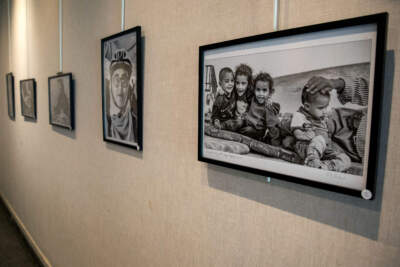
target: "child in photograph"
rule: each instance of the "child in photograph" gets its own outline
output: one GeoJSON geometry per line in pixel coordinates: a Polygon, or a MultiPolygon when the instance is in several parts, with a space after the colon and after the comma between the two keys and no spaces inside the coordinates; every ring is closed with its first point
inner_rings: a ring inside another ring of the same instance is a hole
{"type": "Polygon", "coordinates": [[[264,141],[267,143],[274,145],[279,145],[279,131],[277,127],[279,120],[278,116],[280,111],[280,104],[271,101],[271,97],[274,92],[272,77],[267,73],[261,71],[256,77],[254,81],[254,96],[252,97],[250,105],[245,117],[244,126],[239,131],[240,133],[255,139],[264,141]]]}
{"type": "Polygon", "coordinates": [[[252,71],[251,67],[245,64],[241,64],[236,67],[235,76],[235,82],[234,91],[236,100],[234,114],[234,118],[231,119],[224,122],[221,126],[222,129],[233,131],[236,131],[243,127],[246,114],[251,100],[252,88],[252,71]]]}
{"type": "Polygon", "coordinates": [[[224,94],[218,94],[213,104],[212,111],[211,119],[213,124],[216,128],[221,129],[221,124],[228,120],[233,118],[235,109],[235,104],[236,98],[233,92],[234,86],[234,76],[233,72],[230,68],[226,67],[220,70],[219,75],[219,84],[224,94]]]}
{"type": "Polygon", "coordinates": [[[351,159],[344,153],[342,151],[339,146],[332,142],[331,138],[328,132],[328,114],[327,110],[330,100],[330,96],[329,92],[325,93],[319,92],[312,94],[307,91],[307,87],[303,87],[301,98],[302,105],[297,112],[294,112],[290,125],[293,134],[296,141],[294,149],[304,161],[304,164],[308,166],[327,170],[344,172],[351,166],[351,159]]]}
{"type": "Polygon", "coordinates": [[[245,64],[241,64],[236,68],[235,77],[235,83],[236,101],[236,105],[235,114],[236,118],[243,118],[248,109],[251,99],[252,93],[252,79],[253,79],[251,67],[245,64]]]}
{"type": "Polygon", "coordinates": [[[369,82],[364,78],[359,76],[353,77],[342,77],[335,79],[330,79],[320,76],[313,76],[306,84],[307,90],[312,94],[318,92],[329,92],[335,89],[337,93],[338,99],[342,105],[348,103],[355,104],[364,107],[364,109],[359,110],[336,108],[330,120],[332,130],[332,139],[339,143],[351,160],[357,162],[363,162],[365,151],[365,141],[367,129],[367,110],[369,95],[369,82]]]}

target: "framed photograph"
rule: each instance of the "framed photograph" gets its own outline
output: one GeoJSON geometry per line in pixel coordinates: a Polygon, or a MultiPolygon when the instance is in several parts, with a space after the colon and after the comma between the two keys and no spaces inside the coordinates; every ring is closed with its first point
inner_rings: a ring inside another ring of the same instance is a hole
{"type": "Polygon", "coordinates": [[[21,108],[21,112],[24,117],[27,117],[32,119],[36,119],[36,83],[34,79],[27,79],[25,80],[21,80],[20,83],[21,108]]]}
{"type": "Polygon", "coordinates": [[[15,119],[15,114],[14,89],[14,78],[12,74],[13,73],[10,73],[6,74],[6,81],[7,95],[8,113],[10,119],[15,119]]]}
{"type": "Polygon", "coordinates": [[[133,28],[105,38],[101,40],[102,79],[103,135],[104,141],[110,142],[135,148],[142,151],[142,82],[141,47],[141,27],[138,26],[133,28]]]}
{"type": "Polygon", "coordinates": [[[52,125],[65,128],[70,130],[74,130],[74,108],[73,85],[72,74],[70,73],[53,76],[48,78],[49,102],[49,123],[52,125]]]}
{"type": "Polygon", "coordinates": [[[202,46],[199,49],[199,114],[198,157],[201,161],[299,183],[370,199],[374,198],[377,162],[378,134],[383,86],[383,74],[387,21],[387,12],[368,16],[280,31],[202,46]]]}

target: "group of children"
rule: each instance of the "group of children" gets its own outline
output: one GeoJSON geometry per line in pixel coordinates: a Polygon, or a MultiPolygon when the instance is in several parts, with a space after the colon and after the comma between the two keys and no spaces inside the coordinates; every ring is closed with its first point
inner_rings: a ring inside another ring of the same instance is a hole
{"type": "Polygon", "coordinates": [[[271,76],[265,72],[261,72],[255,76],[254,81],[251,67],[245,64],[240,64],[234,71],[227,67],[221,69],[219,73],[219,84],[222,91],[218,93],[213,104],[211,118],[212,125],[219,129],[237,132],[268,144],[294,150],[307,166],[335,171],[345,171],[351,166],[351,160],[329,137],[327,109],[330,101],[330,94],[319,92],[312,94],[304,87],[301,94],[302,106],[291,116],[289,124],[290,135],[281,135],[280,104],[272,101],[271,98],[274,93],[274,82],[271,76]]]}

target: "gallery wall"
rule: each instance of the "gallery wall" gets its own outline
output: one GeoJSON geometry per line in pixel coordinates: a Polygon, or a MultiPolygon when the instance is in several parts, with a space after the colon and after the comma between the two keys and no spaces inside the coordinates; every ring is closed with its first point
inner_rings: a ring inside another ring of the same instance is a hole
{"type": "Polygon", "coordinates": [[[338,0],[332,1],[308,0],[280,0],[279,29],[284,29],[389,11],[384,95],[385,103],[379,159],[379,177],[376,200],[369,201],[273,179],[269,184],[264,177],[197,162],[198,46],[273,31],[273,0],[252,1],[176,0],[154,1],[126,0],[125,29],[141,24],[144,49],[144,85],[143,152],[103,142],[101,107],[101,76],[100,39],[120,31],[121,15],[120,1],[63,0],[63,72],[72,72],[75,82],[76,129],[72,132],[49,126],[47,78],[59,72],[58,0],[13,0],[11,6],[11,48],[8,39],[7,0],[0,1],[0,194],[15,212],[51,265],[58,266],[397,266],[400,261],[400,167],[398,163],[400,152],[399,134],[400,88],[400,2],[393,0],[338,0]],[[19,80],[34,77],[37,83],[37,121],[26,120],[21,116],[19,80]],[[16,116],[15,121],[8,118],[4,75],[14,72],[16,116]]]}

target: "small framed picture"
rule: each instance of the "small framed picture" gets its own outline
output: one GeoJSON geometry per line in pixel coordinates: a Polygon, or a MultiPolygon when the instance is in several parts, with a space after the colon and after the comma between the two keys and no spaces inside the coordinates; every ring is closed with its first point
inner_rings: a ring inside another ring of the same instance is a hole
{"type": "Polygon", "coordinates": [[[73,86],[72,73],[63,74],[54,76],[48,78],[49,102],[49,121],[51,125],[62,127],[70,130],[74,130],[74,107],[73,86]]]}
{"type": "Polygon", "coordinates": [[[15,114],[14,89],[14,78],[12,74],[13,73],[10,73],[6,74],[6,81],[7,95],[8,113],[10,119],[15,119],[15,114]]]}
{"type": "Polygon", "coordinates": [[[101,40],[102,81],[102,97],[103,137],[104,141],[111,142],[118,144],[135,148],[142,151],[142,85],[141,44],[141,27],[138,26],[105,38],[101,40]]]}
{"type": "Polygon", "coordinates": [[[36,119],[36,83],[34,79],[27,79],[25,80],[21,80],[20,83],[21,108],[21,112],[24,117],[27,117],[32,119],[36,119]]]}
{"type": "Polygon", "coordinates": [[[370,199],[374,197],[377,172],[378,130],[382,108],[383,72],[388,13],[367,16],[280,31],[202,46],[199,49],[199,114],[198,157],[201,161],[330,190],[370,199]]]}

